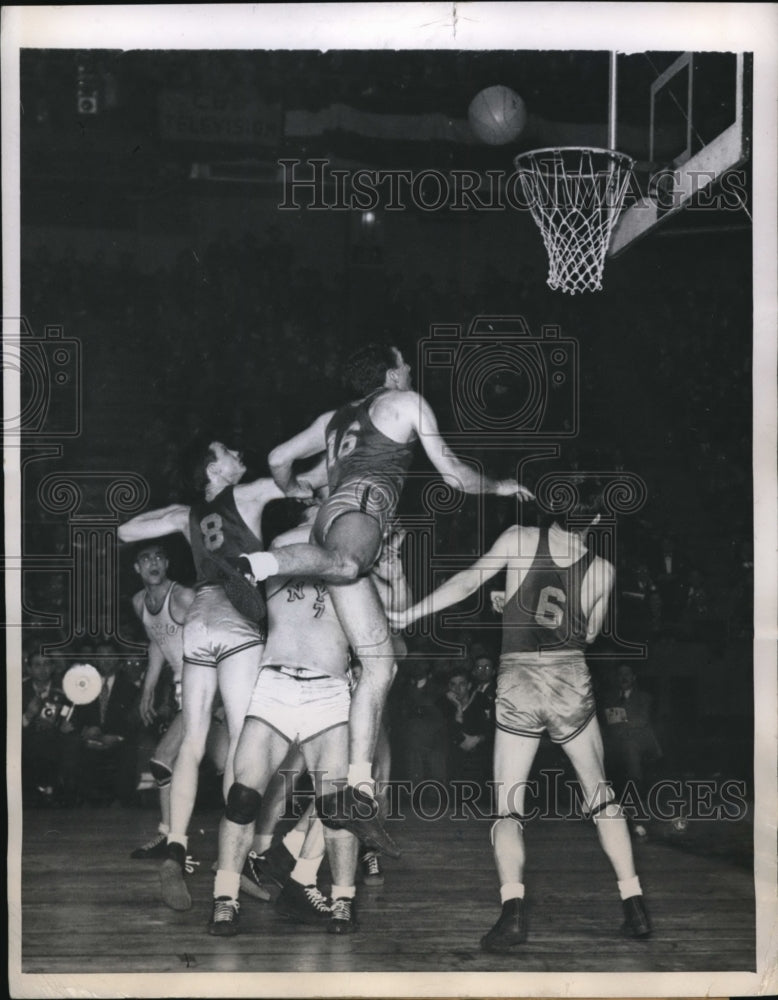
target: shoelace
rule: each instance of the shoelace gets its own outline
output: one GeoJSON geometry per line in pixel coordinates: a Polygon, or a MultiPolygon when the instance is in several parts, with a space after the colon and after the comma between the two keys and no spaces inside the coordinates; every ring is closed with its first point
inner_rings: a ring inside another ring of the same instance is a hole
{"type": "Polygon", "coordinates": [[[195,868],[200,866],[200,862],[194,859],[191,855],[187,855],[185,861],[184,869],[187,874],[193,874],[195,868]]]}
{"type": "Polygon", "coordinates": [[[214,902],[213,922],[231,922],[238,913],[240,906],[238,900],[230,898],[217,898],[214,902]]]}
{"type": "Polygon", "coordinates": [[[372,875],[376,875],[380,874],[380,866],[378,856],[374,853],[368,853],[363,858],[363,862],[365,865],[367,870],[367,874],[372,875]]]}
{"type": "Polygon", "coordinates": [[[166,842],[166,834],[158,834],[156,837],[150,840],[139,849],[141,851],[149,851],[155,848],[164,842],[166,842]]]}
{"type": "Polygon", "coordinates": [[[333,901],[331,911],[332,919],[349,921],[351,918],[351,908],[352,900],[348,898],[338,898],[333,901]]]}
{"type": "Polygon", "coordinates": [[[331,912],[331,908],[327,901],[326,897],[320,891],[317,886],[312,885],[304,887],[304,891],[309,902],[313,908],[322,913],[327,913],[331,912]]]}
{"type": "Polygon", "coordinates": [[[253,880],[259,884],[262,879],[263,873],[261,866],[262,863],[266,861],[265,855],[259,855],[252,850],[248,855],[248,868],[253,880]]]}

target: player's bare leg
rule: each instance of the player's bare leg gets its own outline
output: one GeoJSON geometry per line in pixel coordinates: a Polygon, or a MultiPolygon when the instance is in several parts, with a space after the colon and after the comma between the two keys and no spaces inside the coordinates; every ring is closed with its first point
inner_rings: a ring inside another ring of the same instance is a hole
{"type": "MultiPolygon", "coordinates": [[[[323,830],[326,849],[332,876],[332,909],[327,926],[328,932],[338,934],[353,933],[357,928],[354,904],[356,874],[359,845],[357,838],[345,829],[334,829],[325,825],[323,830]]],[[[343,767],[348,755],[348,727],[340,726],[309,742],[306,746],[306,756],[310,770],[313,775],[317,798],[332,792],[344,779],[343,767]]]]}
{"type": "Polygon", "coordinates": [[[595,717],[584,730],[563,746],[574,768],[582,789],[584,800],[595,824],[599,841],[615,872],[620,896],[623,901],[626,921],[623,930],[632,937],[647,937],[650,933],[650,924],[643,900],[641,885],[635,871],[632,845],[627,822],[606,781],[604,765],[604,753],[600,729],[595,717]]]}
{"type": "Polygon", "coordinates": [[[214,668],[185,662],[183,673],[182,719],[184,733],[173,770],[170,798],[170,832],[168,836],[168,855],[160,870],[160,882],[162,898],[165,904],[176,910],[188,910],[191,906],[191,897],[184,881],[184,868],[188,843],[187,832],[196,799],[200,764],[204,756],[217,684],[217,673],[214,668]]]}
{"type": "Polygon", "coordinates": [[[491,837],[495,862],[499,878],[502,910],[499,920],[481,940],[483,950],[498,952],[510,950],[526,941],[527,925],[523,878],[525,855],[522,821],[525,814],[526,783],[538,748],[539,739],[510,733],[497,729],[495,739],[494,762],[494,777],[496,785],[498,818],[492,826],[491,837]]]}
{"type": "Polygon", "coordinates": [[[290,830],[274,846],[273,841],[274,832],[285,811],[294,777],[306,771],[305,759],[299,746],[292,744],[266,789],[257,819],[251,848],[246,865],[246,874],[241,874],[241,890],[254,897],[265,900],[274,899],[287,881],[296,862],[300,856],[315,806],[311,802],[294,827],[290,830]]]}
{"type": "Polygon", "coordinates": [[[225,812],[220,823],[218,865],[213,888],[214,907],[208,929],[211,934],[222,936],[236,934],[238,919],[238,899],[242,870],[249,852],[262,799],[262,793],[268,785],[274,773],[286,756],[289,746],[288,741],[259,720],[248,718],[244,723],[234,758],[235,780],[227,794],[225,812]]]}
{"type": "Polygon", "coordinates": [[[234,780],[234,758],[253,690],[258,676],[262,647],[258,645],[231,654],[220,662],[217,671],[218,685],[225,713],[229,742],[223,780],[223,795],[225,800],[234,780]]]}
{"type": "Polygon", "coordinates": [[[156,747],[153,755],[149,762],[149,768],[158,787],[160,816],[157,836],[133,852],[130,856],[135,859],[165,858],[167,837],[170,831],[170,802],[172,773],[174,765],[183,737],[183,721],[180,711],[174,717],[169,727],[163,735],[156,747]]]}

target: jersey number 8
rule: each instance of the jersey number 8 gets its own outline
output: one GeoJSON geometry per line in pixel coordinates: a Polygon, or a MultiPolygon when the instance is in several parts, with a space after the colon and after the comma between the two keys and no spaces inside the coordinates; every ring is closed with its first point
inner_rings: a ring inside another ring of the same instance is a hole
{"type": "Polygon", "coordinates": [[[208,551],[214,551],[218,549],[222,546],[224,539],[224,535],[222,530],[223,524],[221,516],[216,513],[212,513],[201,520],[200,527],[205,547],[208,551]]]}

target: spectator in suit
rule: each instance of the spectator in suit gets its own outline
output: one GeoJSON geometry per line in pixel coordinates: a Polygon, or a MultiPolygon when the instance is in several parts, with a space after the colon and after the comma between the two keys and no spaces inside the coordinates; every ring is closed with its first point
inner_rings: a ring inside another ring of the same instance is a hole
{"type": "Polygon", "coordinates": [[[135,800],[138,737],[141,726],[139,711],[139,690],[120,667],[121,661],[110,642],[97,645],[94,660],[104,682],[99,698],[89,704],[75,707],[71,721],[72,726],[79,738],[79,770],[82,794],[89,800],[108,804],[117,799],[124,805],[132,805],[135,800]]]}
{"type": "MultiPolygon", "coordinates": [[[[622,663],[617,667],[616,684],[604,698],[605,725],[604,730],[606,750],[608,754],[611,774],[619,792],[623,793],[627,784],[631,784],[638,793],[644,805],[647,790],[646,773],[647,765],[654,764],[661,756],[662,752],[652,725],[652,697],[639,687],[635,673],[630,663],[622,663]]],[[[647,834],[642,822],[637,821],[632,824],[632,829],[636,836],[642,837],[647,834]]]]}
{"type": "Polygon", "coordinates": [[[487,672],[483,663],[479,671],[480,684],[475,685],[471,676],[464,668],[458,668],[451,674],[445,698],[449,714],[450,738],[450,778],[457,780],[474,781],[484,787],[489,778],[491,762],[491,750],[494,726],[493,719],[493,701],[487,693],[494,671],[492,666],[491,676],[483,677],[487,672]]]}

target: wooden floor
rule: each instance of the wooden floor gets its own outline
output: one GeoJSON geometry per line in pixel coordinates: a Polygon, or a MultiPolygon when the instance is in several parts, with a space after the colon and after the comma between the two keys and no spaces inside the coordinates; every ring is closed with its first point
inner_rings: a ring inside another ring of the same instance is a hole
{"type": "Polygon", "coordinates": [[[358,889],[360,932],[351,937],[336,937],[278,919],[270,905],[247,898],[242,903],[240,936],[224,939],[207,935],[219,812],[200,812],[195,815],[189,849],[201,864],[189,881],[194,903],[190,912],[177,913],[165,908],[158,897],[157,862],[130,861],[129,852],[154,833],[154,813],[146,809],[32,810],[24,813],[22,967],[24,973],[317,972],[428,972],[523,971],[636,972],[753,971],[755,942],[753,877],[748,868],[720,857],[701,856],[673,848],[659,838],[636,844],[636,862],[656,928],[648,941],[628,941],[618,934],[621,912],[614,880],[590,824],[579,821],[537,821],[527,828],[528,869],[526,880],[531,923],[529,940],[516,956],[490,956],[479,951],[478,941],[499,913],[499,898],[490,852],[487,822],[408,819],[392,828],[404,852],[400,861],[387,861],[385,886],[377,890],[358,889]]]}

